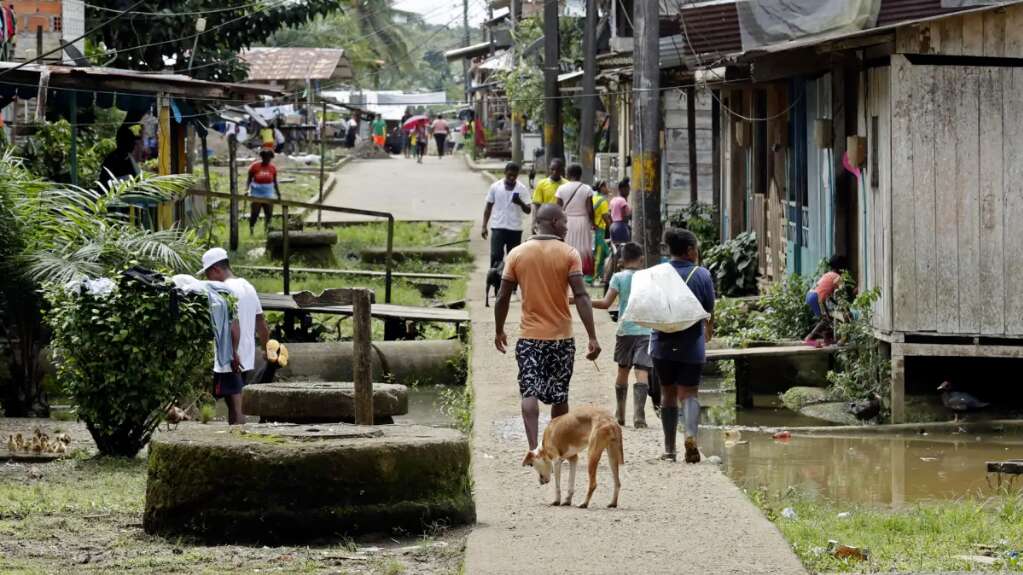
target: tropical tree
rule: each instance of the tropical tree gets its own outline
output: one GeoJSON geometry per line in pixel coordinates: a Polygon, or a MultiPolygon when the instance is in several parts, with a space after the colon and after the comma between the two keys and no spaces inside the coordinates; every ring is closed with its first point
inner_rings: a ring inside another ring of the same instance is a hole
{"type": "Polygon", "coordinates": [[[195,270],[200,244],[194,232],[177,229],[153,231],[133,226],[125,208],[131,202],[165,202],[181,196],[193,182],[192,177],[183,175],[134,178],[96,189],[86,189],[45,181],[33,175],[9,149],[0,156],[0,301],[2,313],[0,328],[11,351],[11,381],[2,397],[4,411],[9,416],[47,415],[48,409],[42,386],[41,352],[47,341],[43,320],[42,288],[47,285],[103,275],[135,263],[155,269],[169,271],[195,270]]]}
{"type": "MultiPolygon", "coordinates": [[[[318,16],[351,7],[348,0],[245,0],[226,3],[215,0],[153,0],[144,2],[114,22],[100,26],[134,3],[121,0],[95,0],[87,5],[87,29],[99,28],[92,41],[103,44],[104,50],[92,56],[106,64],[131,69],[161,71],[169,66],[176,70],[187,70],[190,60],[193,75],[198,78],[222,80],[239,80],[244,78],[246,68],[237,53],[244,48],[264,41],[280,29],[299,26],[318,16]],[[205,18],[205,31],[195,32],[198,18],[205,18]]],[[[357,4],[377,4],[385,1],[359,0],[357,4]]]]}

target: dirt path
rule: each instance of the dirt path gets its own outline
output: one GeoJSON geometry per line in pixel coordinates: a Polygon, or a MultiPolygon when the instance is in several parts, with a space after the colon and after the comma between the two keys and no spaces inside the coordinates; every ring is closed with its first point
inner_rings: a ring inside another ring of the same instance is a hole
{"type": "MultiPolygon", "coordinates": [[[[474,476],[478,523],[467,542],[465,573],[472,575],[521,573],[538,570],[548,573],[609,573],[794,574],[806,572],[779,532],[714,464],[687,465],[658,462],[662,432],[651,408],[646,418],[655,428],[640,430],[625,428],[625,460],[620,508],[611,510],[604,507],[610,499],[611,481],[604,457],[591,510],[548,507],[553,497],[553,485],[539,486],[534,470],[519,466],[527,447],[520,417],[514,356],[499,354],[493,347],[494,327],[492,308],[483,307],[485,267],[483,263],[470,281],[468,296],[473,322],[472,380],[475,393],[474,476]]],[[[604,351],[598,361],[600,372],[579,354],[571,389],[571,405],[593,404],[614,409],[612,352],[615,326],[604,312],[598,312],[598,334],[604,351]]],[[[487,261],[488,247],[479,237],[478,222],[472,234],[472,247],[479,263],[487,261]]],[[[507,331],[513,343],[518,331],[518,305],[513,303],[507,331]]],[[[585,470],[577,477],[576,494],[585,493],[585,470]]],[[[581,324],[576,321],[577,339],[586,337],[581,324]]]]}
{"type": "MultiPolygon", "coordinates": [[[[467,170],[461,156],[447,156],[442,159],[432,156],[424,158],[422,165],[401,156],[393,156],[389,159],[355,160],[334,173],[338,183],[324,201],[329,205],[392,212],[397,220],[416,221],[461,221],[478,219],[482,214],[482,202],[487,192],[487,183],[481,176],[467,170]]],[[[323,212],[323,222],[376,221],[364,216],[323,212]]]]}

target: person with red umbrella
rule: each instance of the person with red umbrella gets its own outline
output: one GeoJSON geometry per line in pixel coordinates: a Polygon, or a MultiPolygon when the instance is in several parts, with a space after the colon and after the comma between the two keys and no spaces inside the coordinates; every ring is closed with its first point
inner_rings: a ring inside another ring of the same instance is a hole
{"type": "Polygon", "coordinates": [[[427,141],[427,127],[429,123],[429,118],[424,115],[416,115],[405,120],[402,125],[402,129],[411,134],[411,140],[414,140],[414,147],[413,151],[417,159],[417,163],[422,163],[422,159],[425,154],[427,141]]]}

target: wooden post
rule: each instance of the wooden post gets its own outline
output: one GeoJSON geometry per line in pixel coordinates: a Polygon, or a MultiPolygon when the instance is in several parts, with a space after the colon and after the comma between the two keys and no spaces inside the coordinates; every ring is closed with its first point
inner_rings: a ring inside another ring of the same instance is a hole
{"type": "MultiPolygon", "coordinates": [[[[319,183],[319,188],[318,203],[322,205],[324,198],[325,174],[326,129],[327,105],[325,101],[321,103],[322,105],[322,116],[320,124],[320,160],[319,183]]],[[[322,209],[317,209],[317,225],[322,226],[322,209]]]]}
{"type": "Polygon", "coordinates": [[[739,358],[734,360],[735,368],[736,400],[737,407],[750,409],[754,407],[754,398],[752,376],[752,370],[748,359],[739,358]]]}
{"type": "Polygon", "coordinates": [[[75,186],[79,186],[78,167],[78,148],[77,144],[78,128],[78,117],[77,92],[71,92],[70,105],[71,126],[70,135],[71,139],[70,144],[70,177],[71,185],[75,186]]]}
{"type": "Polygon", "coordinates": [[[237,135],[234,133],[228,135],[229,187],[231,197],[229,208],[229,247],[230,251],[236,251],[239,244],[238,215],[238,185],[237,164],[236,160],[237,154],[237,135]]]}
{"type": "Polygon", "coordinates": [[[660,137],[661,114],[660,109],[659,26],[658,3],[640,1],[633,4],[634,39],[633,76],[633,96],[635,144],[632,156],[632,195],[634,240],[644,248],[647,267],[659,264],[662,224],[661,220],[660,165],[661,154],[660,137]]]}
{"type": "Polygon", "coordinates": [[[564,158],[564,148],[561,113],[562,109],[558,81],[560,54],[559,25],[559,18],[560,2],[549,0],[544,2],[544,15],[543,19],[545,52],[543,68],[544,74],[544,134],[545,158],[548,164],[553,158],[564,158]]]}
{"type": "Polygon", "coordinates": [[[354,289],[352,294],[353,312],[353,371],[355,406],[355,423],[359,425],[372,425],[374,421],[373,412],[373,398],[371,362],[371,338],[372,328],[370,310],[370,298],[368,289],[354,289]]]}
{"type": "MultiPolygon", "coordinates": [[[[723,230],[723,226],[721,226],[721,182],[722,178],[721,155],[721,109],[719,101],[720,95],[720,91],[714,90],[712,93],[712,108],[711,112],[712,120],[712,177],[713,203],[718,220],[719,228],[723,230]]],[[[723,236],[719,232],[719,241],[723,236]]],[[[757,239],[763,241],[766,239],[757,239]]]]}
{"type": "Polygon", "coordinates": [[[598,17],[596,0],[585,0],[586,16],[584,20],[583,59],[583,71],[579,141],[579,150],[583,173],[582,177],[583,181],[592,183],[594,174],[594,129],[597,98],[595,81],[596,73],[596,30],[598,17]]]}
{"type": "Polygon", "coordinates": [[[688,147],[689,176],[690,180],[690,202],[692,206],[699,202],[698,188],[697,146],[696,135],[696,86],[686,89],[687,103],[687,125],[688,147]]]}
{"type": "Polygon", "coordinates": [[[905,423],[905,357],[901,348],[901,344],[894,343],[890,344],[891,364],[891,395],[890,399],[891,419],[891,423],[905,423]]]}
{"type": "Polygon", "coordinates": [[[290,264],[289,241],[289,232],[288,207],[286,203],[282,206],[282,247],[283,269],[283,290],[284,294],[290,294],[290,264]]]}

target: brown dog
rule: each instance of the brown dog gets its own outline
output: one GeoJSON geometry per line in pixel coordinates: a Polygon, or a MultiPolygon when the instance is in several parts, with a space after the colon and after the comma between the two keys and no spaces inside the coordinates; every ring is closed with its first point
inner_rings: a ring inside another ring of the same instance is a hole
{"type": "Polygon", "coordinates": [[[556,498],[552,505],[561,505],[560,474],[563,460],[568,460],[570,467],[568,493],[563,505],[571,505],[574,492],[575,473],[579,453],[587,450],[589,483],[586,499],[580,508],[587,508],[596,487],[596,473],[602,453],[607,451],[614,482],[614,495],[608,507],[613,508],[617,507],[620,485],[619,466],[624,463],[624,457],[621,427],[608,411],[592,406],[584,406],[572,410],[568,413],[553,419],[544,430],[541,448],[528,452],[522,466],[531,466],[538,472],[541,485],[549,484],[552,468],[555,476],[556,498]]]}

